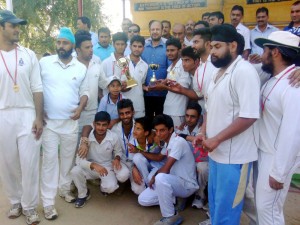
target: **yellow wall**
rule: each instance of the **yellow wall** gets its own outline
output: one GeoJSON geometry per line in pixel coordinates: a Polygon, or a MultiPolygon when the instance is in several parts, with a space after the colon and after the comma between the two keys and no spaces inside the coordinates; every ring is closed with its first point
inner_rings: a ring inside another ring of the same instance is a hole
{"type": "MultiPolygon", "coordinates": [[[[276,26],[281,28],[289,23],[290,19],[290,7],[294,1],[290,0],[286,1],[270,3],[248,4],[246,0],[241,0],[237,1],[231,0],[207,0],[207,7],[202,7],[174,9],[169,9],[153,11],[135,11],[134,8],[135,3],[143,3],[148,4],[147,7],[154,7],[157,5],[153,4],[149,5],[149,3],[163,3],[174,2],[174,0],[131,0],[131,10],[133,17],[133,21],[141,26],[141,34],[145,36],[149,36],[148,25],[149,21],[154,19],[161,20],[170,20],[172,24],[177,23],[185,23],[187,20],[192,19],[196,21],[200,20],[201,16],[204,12],[221,11],[225,14],[225,22],[231,22],[229,17],[232,6],[238,4],[244,6],[244,18],[243,22],[251,28],[255,25],[255,15],[256,9],[263,6],[268,8],[269,12],[270,22],[276,26]]],[[[186,7],[186,3],[200,2],[199,1],[187,0],[177,0],[178,5],[186,7]]]]}

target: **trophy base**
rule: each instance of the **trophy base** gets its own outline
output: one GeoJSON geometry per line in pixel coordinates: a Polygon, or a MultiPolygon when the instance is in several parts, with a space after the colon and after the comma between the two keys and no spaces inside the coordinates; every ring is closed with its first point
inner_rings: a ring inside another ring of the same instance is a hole
{"type": "Polygon", "coordinates": [[[138,85],[136,81],[132,79],[128,80],[127,79],[127,84],[126,88],[130,88],[134,87],[138,85]]]}

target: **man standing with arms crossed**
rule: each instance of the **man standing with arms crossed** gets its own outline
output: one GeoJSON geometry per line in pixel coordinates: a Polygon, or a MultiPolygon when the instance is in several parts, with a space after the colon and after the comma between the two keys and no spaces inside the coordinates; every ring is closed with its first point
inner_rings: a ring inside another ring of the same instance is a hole
{"type": "Polygon", "coordinates": [[[38,61],[34,52],[17,44],[19,40],[20,25],[24,25],[28,22],[18,18],[11,12],[7,10],[0,10],[0,115],[0,123],[1,127],[0,134],[0,151],[1,155],[0,162],[1,180],[10,202],[12,206],[7,215],[11,219],[19,217],[23,213],[26,217],[26,223],[32,225],[40,222],[36,209],[38,205],[39,183],[39,167],[40,147],[41,143],[40,139],[43,129],[43,92],[38,61]]]}
{"type": "Polygon", "coordinates": [[[57,219],[58,214],[54,206],[57,189],[59,187],[59,195],[64,198],[66,202],[74,202],[75,198],[70,192],[71,179],[70,175],[70,171],[73,166],[74,156],[75,156],[78,134],[78,119],[88,100],[88,85],[86,77],[86,67],[71,55],[74,47],[75,41],[74,35],[70,29],[66,27],[62,27],[56,41],[56,45],[57,55],[42,58],[40,62],[42,82],[44,86],[46,123],[47,123],[43,136],[43,156],[42,173],[41,192],[44,210],[45,218],[49,220],[57,219]],[[58,158],[58,146],[60,143],[60,164],[58,158]]]}

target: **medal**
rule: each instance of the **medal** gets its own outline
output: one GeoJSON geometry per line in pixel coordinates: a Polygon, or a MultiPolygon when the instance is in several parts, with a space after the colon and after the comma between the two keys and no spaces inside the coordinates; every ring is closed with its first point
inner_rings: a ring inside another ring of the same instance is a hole
{"type": "Polygon", "coordinates": [[[20,90],[19,85],[14,85],[13,88],[14,92],[19,92],[19,88],[20,90]]]}
{"type": "Polygon", "coordinates": [[[14,78],[11,74],[7,66],[6,62],[4,58],[1,50],[0,49],[0,54],[2,58],[4,64],[7,72],[9,76],[12,80],[14,84],[13,87],[14,92],[17,92],[15,93],[19,92],[19,85],[17,85],[17,57],[18,59],[17,52],[17,48],[15,48],[15,53],[16,59],[15,57],[16,62],[15,67],[15,71],[14,78]]]}

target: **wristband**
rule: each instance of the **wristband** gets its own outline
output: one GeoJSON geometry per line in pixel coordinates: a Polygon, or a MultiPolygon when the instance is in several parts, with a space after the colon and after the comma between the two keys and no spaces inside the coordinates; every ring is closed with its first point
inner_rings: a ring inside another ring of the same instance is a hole
{"type": "Polygon", "coordinates": [[[81,137],[80,141],[80,145],[83,144],[87,144],[85,145],[89,146],[89,139],[86,137],[81,137]]]}

